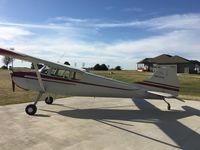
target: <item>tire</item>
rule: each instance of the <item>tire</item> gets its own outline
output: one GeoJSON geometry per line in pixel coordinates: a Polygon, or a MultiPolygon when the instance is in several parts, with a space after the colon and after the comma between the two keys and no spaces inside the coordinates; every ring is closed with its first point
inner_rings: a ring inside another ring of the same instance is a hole
{"type": "Polygon", "coordinates": [[[27,106],[25,109],[26,113],[29,115],[33,115],[37,112],[37,108],[36,105],[32,104],[28,105],[27,106]]]}
{"type": "Polygon", "coordinates": [[[52,104],[53,102],[53,97],[50,96],[45,98],[45,103],[48,104],[52,104]]]}

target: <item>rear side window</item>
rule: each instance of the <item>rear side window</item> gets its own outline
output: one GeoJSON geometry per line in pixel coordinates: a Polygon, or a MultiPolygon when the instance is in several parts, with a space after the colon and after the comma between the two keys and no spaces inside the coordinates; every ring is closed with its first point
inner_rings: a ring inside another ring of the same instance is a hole
{"type": "Polygon", "coordinates": [[[70,71],[66,70],[65,71],[63,74],[63,78],[69,78],[70,74],[70,71]]]}
{"type": "Polygon", "coordinates": [[[65,79],[69,78],[70,72],[71,71],[60,69],[53,69],[51,75],[62,78],[67,78],[65,79]]]}
{"type": "Polygon", "coordinates": [[[78,72],[73,72],[73,74],[72,79],[77,80],[82,80],[84,78],[83,74],[82,74],[78,72]]]}

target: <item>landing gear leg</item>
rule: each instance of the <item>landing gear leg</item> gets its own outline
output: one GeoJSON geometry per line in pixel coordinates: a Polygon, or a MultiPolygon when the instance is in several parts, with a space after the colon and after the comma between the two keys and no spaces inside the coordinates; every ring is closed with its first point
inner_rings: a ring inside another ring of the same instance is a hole
{"type": "Polygon", "coordinates": [[[167,108],[169,111],[171,108],[171,106],[169,102],[168,103],[164,97],[163,99],[167,104],[168,105],[167,108]]]}
{"type": "Polygon", "coordinates": [[[44,92],[39,92],[35,99],[34,104],[30,104],[26,106],[28,107],[25,108],[26,113],[29,115],[33,115],[37,112],[37,108],[36,105],[39,100],[41,97],[43,93],[44,92]]]}

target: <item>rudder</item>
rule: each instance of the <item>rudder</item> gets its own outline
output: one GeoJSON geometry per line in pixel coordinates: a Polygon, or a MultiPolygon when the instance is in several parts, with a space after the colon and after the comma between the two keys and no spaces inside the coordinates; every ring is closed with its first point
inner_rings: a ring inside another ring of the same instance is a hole
{"type": "Polygon", "coordinates": [[[148,80],[146,80],[142,82],[140,82],[141,85],[141,83],[150,90],[153,90],[163,92],[169,93],[175,96],[177,96],[179,91],[179,81],[177,76],[176,69],[174,66],[161,66],[157,67],[155,72],[152,77],[148,80]]]}

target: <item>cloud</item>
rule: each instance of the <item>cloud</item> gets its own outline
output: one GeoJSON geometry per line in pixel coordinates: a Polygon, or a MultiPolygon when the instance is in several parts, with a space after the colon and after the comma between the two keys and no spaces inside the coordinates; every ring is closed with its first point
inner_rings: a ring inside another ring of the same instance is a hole
{"type": "Polygon", "coordinates": [[[68,29],[71,27],[66,24],[62,25],[54,24],[32,24],[20,23],[6,22],[0,22],[0,25],[7,26],[24,27],[22,28],[31,28],[46,29],[55,29],[53,30],[62,29],[68,29]]]}
{"type": "MultiPolygon", "coordinates": [[[[83,19],[68,18],[64,17],[57,17],[53,19],[52,18],[47,21],[51,21],[50,20],[54,22],[52,22],[44,24],[34,24],[20,23],[10,22],[0,21],[0,27],[4,27],[6,26],[9,28],[13,28],[26,31],[28,32],[29,31],[36,32],[36,34],[40,31],[43,33],[39,35],[41,36],[46,33],[49,34],[53,34],[51,33],[58,34],[61,36],[67,35],[67,37],[72,38],[77,38],[82,39],[89,35],[91,35],[96,34],[98,30],[95,28],[88,27],[84,25],[84,21],[85,22],[89,22],[88,21],[86,18],[85,20],[83,19]],[[62,22],[55,22],[55,20],[62,20],[62,22]],[[82,25],[82,26],[79,25],[83,24],[82,25]],[[63,22],[64,21],[66,22],[63,22]],[[83,23],[80,23],[81,22],[83,23]]],[[[86,24],[88,23],[85,23],[86,24]]]]}
{"type": "Polygon", "coordinates": [[[146,57],[154,57],[160,54],[166,53],[171,54],[184,56],[189,59],[200,59],[199,51],[200,43],[198,40],[199,33],[192,32],[188,31],[175,31],[159,36],[154,36],[146,38],[139,40],[134,40],[118,42],[109,43],[102,43],[100,42],[92,43],[80,41],[76,41],[63,38],[55,37],[54,38],[48,37],[36,38],[31,41],[27,42],[17,42],[10,46],[16,48],[22,52],[36,56],[53,61],[58,61],[63,62],[68,60],[73,63],[76,62],[80,63],[85,62],[87,66],[91,66],[97,63],[104,63],[109,64],[112,66],[120,65],[124,68],[129,68],[127,69],[135,68],[136,62],[146,57]]]}
{"type": "Polygon", "coordinates": [[[10,27],[0,26],[0,39],[3,40],[15,40],[15,38],[17,38],[30,35],[34,34],[29,31],[18,27],[10,27]]]}
{"type": "Polygon", "coordinates": [[[200,25],[199,27],[200,21],[200,14],[188,14],[180,15],[176,14],[178,15],[165,16],[165,17],[154,18],[146,21],[140,22],[145,26],[147,26],[152,27],[158,29],[170,29],[168,28],[175,29],[200,29],[200,25]]]}
{"type": "Polygon", "coordinates": [[[51,21],[56,22],[65,22],[78,23],[88,22],[89,20],[90,19],[86,19],[74,18],[70,17],[60,16],[61,17],[57,17],[48,19],[48,21],[53,22],[51,21]]]}
{"type": "MultiPolygon", "coordinates": [[[[199,50],[200,44],[198,39],[198,35],[200,32],[182,31],[174,31],[172,32],[158,36],[153,36],[139,40],[132,40],[114,44],[107,47],[106,50],[107,51],[113,52],[114,51],[120,54],[120,55],[133,56],[135,55],[136,58],[141,58],[149,56],[153,56],[164,53],[168,53],[181,54],[187,53],[190,54],[186,56],[191,56],[195,57],[195,54],[199,54],[199,50]]],[[[199,59],[200,56],[196,55],[196,59],[197,57],[199,59]]]]}
{"type": "MultiPolygon", "coordinates": [[[[167,16],[158,17],[145,20],[141,20],[121,21],[107,21],[96,19],[82,19],[78,18],[60,17],[52,18],[51,21],[55,21],[55,22],[54,26],[59,25],[58,21],[62,21],[62,23],[64,23],[69,26],[83,28],[98,28],[102,29],[107,28],[144,28],[157,30],[176,29],[200,29],[200,13],[195,13],[197,14],[178,14],[167,16]]],[[[140,8],[127,8],[124,10],[135,10],[140,8]]]]}
{"type": "Polygon", "coordinates": [[[7,47],[12,47],[21,52],[45,59],[57,62],[58,60],[61,62],[68,61],[73,65],[76,61],[80,67],[82,63],[85,62],[87,67],[92,66],[97,63],[105,63],[113,66],[120,65],[124,68],[131,69],[135,68],[137,62],[146,57],[153,57],[165,53],[175,55],[179,55],[189,59],[196,59],[200,60],[200,54],[199,50],[200,46],[199,34],[200,34],[199,22],[200,14],[186,14],[184,15],[175,15],[167,16],[140,21],[133,21],[125,23],[108,23],[84,19],[67,18],[65,17],[59,19],[67,22],[65,23],[61,23],[50,25],[43,25],[10,23],[8,28],[1,31],[1,26],[0,29],[0,40],[3,36],[6,40],[0,41],[0,46],[7,47]],[[95,37],[99,33],[92,33],[96,27],[102,28],[102,30],[105,28],[131,27],[144,28],[144,34],[146,29],[147,30],[155,29],[157,34],[139,39],[130,39],[122,41],[119,41],[117,37],[110,42],[105,42],[102,40],[95,40],[95,37]],[[82,34],[89,36],[94,39],[89,41],[81,38],[82,34]],[[83,27],[73,27],[79,22],[84,22],[83,27]],[[12,43],[9,43],[8,40],[12,40],[12,43]],[[1,35],[10,35],[6,37],[1,35]],[[30,39],[28,35],[32,35],[30,39]],[[160,32],[161,30],[165,32],[160,32]]]}
{"type": "Polygon", "coordinates": [[[183,15],[173,15],[161,17],[154,18],[146,20],[141,21],[137,21],[121,22],[109,22],[99,23],[95,24],[96,27],[105,28],[113,28],[120,27],[122,28],[133,27],[131,28],[135,27],[139,28],[143,27],[147,27],[155,29],[200,29],[199,23],[200,25],[200,14],[185,14],[183,15]]]}
{"type": "Polygon", "coordinates": [[[54,30],[61,29],[73,29],[77,27],[78,28],[107,28],[114,28],[118,27],[125,28],[129,27],[132,28],[147,28],[145,27],[156,29],[200,29],[200,14],[198,13],[196,14],[183,14],[181,15],[177,14],[173,15],[154,18],[146,20],[140,20],[126,21],[128,22],[122,21],[113,21],[107,22],[103,20],[97,19],[84,19],[68,17],[63,16],[47,19],[51,23],[45,24],[24,24],[8,22],[0,22],[0,25],[16,26],[21,27],[30,28],[51,29],[56,29],[54,30]]]}

